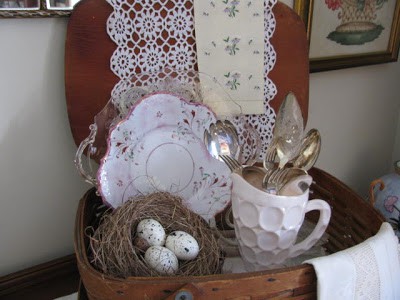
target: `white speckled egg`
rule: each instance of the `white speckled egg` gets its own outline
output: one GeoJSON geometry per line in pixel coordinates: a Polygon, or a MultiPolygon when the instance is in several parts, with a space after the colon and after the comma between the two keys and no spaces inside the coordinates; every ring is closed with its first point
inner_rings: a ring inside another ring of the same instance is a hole
{"type": "Polygon", "coordinates": [[[165,244],[165,246],[169,249],[181,260],[191,260],[197,257],[199,251],[199,247],[198,243],[193,236],[183,231],[175,231],[168,235],[165,244]]]}
{"type": "Polygon", "coordinates": [[[160,246],[164,245],[166,237],[166,234],[164,229],[162,225],[157,221],[153,219],[145,219],[141,221],[140,221],[137,227],[137,235],[141,238],[145,239],[151,247],[152,246],[160,246]]]}
{"type": "Polygon", "coordinates": [[[171,275],[175,274],[178,270],[179,266],[178,259],[174,253],[170,250],[164,247],[160,246],[152,246],[148,248],[145,254],[145,261],[147,265],[157,272],[162,275],[171,275]]]}

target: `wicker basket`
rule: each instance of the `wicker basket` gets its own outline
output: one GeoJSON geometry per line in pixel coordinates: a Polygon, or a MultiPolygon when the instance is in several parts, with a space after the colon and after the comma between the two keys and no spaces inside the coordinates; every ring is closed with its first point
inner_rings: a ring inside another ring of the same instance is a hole
{"type": "MultiPolygon", "coordinates": [[[[89,241],[85,234],[85,227],[90,226],[97,227],[102,211],[99,207],[102,201],[96,194],[94,189],[90,189],[83,197],[80,202],[77,214],[75,233],[75,249],[77,256],[78,265],[82,280],[90,299],[224,299],[258,299],[275,298],[312,299],[316,298],[316,277],[313,267],[309,265],[260,272],[236,274],[227,274],[192,277],[162,277],[158,278],[140,277],[134,277],[124,280],[106,276],[92,267],[88,258],[89,241]]],[[[320,198],[326,200],[332,207],[332,217],[328,228],[329,240],[325,246],[330,253],[346,249],[363,241],[376,233],[384,219],[375,209],[339,180],[319,169],[314,168],[309,172],[316,182],[312,187],[312,198],[320,198]]],[[[319,216],[310,214],[311,219],[319,216]]]]}
{"type": "MultiPolygon", "coordinates": [[[[277,298],[310,299],[316,298],[316,278],[313,266],[307,265],[270,271],[251,273],[189,277],[139,278],[118,279],[106,276],[92,267],[88,257],[89,241],[85,234],[86,226],[97,226],[102,212],[100,208],[101,199],[96,196],[95,190],[91,189],[81,199],[77,213],[75,233],[75,248],[80,274],[89,299],[256,299],[277,298]]],[[[114,42],[108,36],[105,25],[113,10],[105,0],[81,0],[75,7],[68,24],[65,55],[67,108],[73,136],[77,146],[88,134],[88,126],[93,122],[93,118],[109,100],[110,94],[118,79],[110,69],[110,59],[116,47],[114,42]]],[[[308,107],[309,75],[308,43],[304,25],[298,15],[284,4],[278,1],[273,9],[277,25],[271,41],[279,58],[268,76],[277,86],[277,94],[271,104],[272,108],[276,111],[285,95],[291,90],[297,95],[302,109],[304,121],[307,121],[308,107]]],[[[326,246],[329,252],[335,252],[356,245],[377,232],[384,219],[376,210],[341,182],[320,169],[312,169],[310,173],[316,182],[312,187],[313,192],[312,197],[324,199],[332,206],[332,218],[327,231],[330,236],[329,242],[326,246]]],[[[312,220],[319,215],[308,214],[312,220]]],[[[192,1],[184,1],[187,6],[192,1]]]]}

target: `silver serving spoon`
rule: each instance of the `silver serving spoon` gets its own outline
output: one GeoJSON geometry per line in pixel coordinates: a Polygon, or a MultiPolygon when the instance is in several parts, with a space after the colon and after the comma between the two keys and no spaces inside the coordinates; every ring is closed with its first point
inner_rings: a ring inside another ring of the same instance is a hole
{"type": "Polygon", "coordinates": [[[299,154],[293,161],[293,166],[308,171],[315,163],[319,155],[321,147],[321,135],[317,129],[310,129],[307,133],[303,139],[300,148],[299,154]]]}
{"type": "Polygon", "coordinates": [[[298,156],[292,160],[293,167],[291,168],[280,169],[267,173],[263,181],[263,188],[268,191],[272,191],[280,194],[282,189],[285,189],[285,185],[291,180],[292,180],[297,176],[308,175],[307,171],[314,165],[318,157],[320,151],[321,143],[321,137],[319,131],[316,129],[311,129],[302,140],[298,156]]]}
{"type": "Polygon", "coordinates": [[[214,158],[219,159],[221,155],[226,155],[233,158],[237,160],[240,154],[240,147],[238,135],[234,126],[230,121],[226,120],[222,121],[218,120],[216,122],[211,124],[208,130],[205,130],[204,135],[204,142],[206,146],[208,151],[214,158]]]}
{"type": "Polygon", "coordinates": [[[302,114],[300,106],[294,93],[290,92],[286,96],[279,109],[276,119],[274,130],[274,138],[276,141],[276,152],[279,159],[279,164],[278,168],[281,169],[286,165],[286,163],[295,157],[299,152],[301,140],[303,136],[304,127],[302,114]]]}
{"type": "Polygon", "coordinates": [[[269,190],[268,185],[269,177],[275,173],[283,169],[285,165],[299,153],[299,151],[304,129],[303,119],[300,106],[294,93],[289,92],[286,96],[279,108],[276,118],[272,139],[263,162],[263,166],[267,171],[262,184],[265,190],[269,190]],[[275,160],[276,155],[279,159],[278,169],[276,171],[275,160]]]}
{"type": "Polygon", "coordinates": [[[312,129],[307,132],[305,137],[303,138],[300,149],[299,154],[293,161],[293,166],[292,170],[290,174],[286,174],[279,189],[278,194],[286,194],[291,193],[298,188],[300,188],[299,184],[303,181],[302,185],[305,189],[305,183],[309,185],[312,184],[307,182],[310,180],[308,177],[304,177],[308,180],[302,180],[301,177],[307,175],[307,171],[314,165],[319,155],[321,147],[321,137],[319,131],[316,129],[312,129]]]}

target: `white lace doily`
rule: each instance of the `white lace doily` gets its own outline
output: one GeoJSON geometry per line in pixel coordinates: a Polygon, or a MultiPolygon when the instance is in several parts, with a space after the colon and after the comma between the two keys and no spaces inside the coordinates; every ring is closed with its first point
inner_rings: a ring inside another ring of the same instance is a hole
{"type": "MultiPolygon", "coordinates": [[[[117,99],[133,86],[145,86],[153,83],[157,79],[150,76],[136,76],[142,73],[151,73],[166,68],[172,68],[176,70],[197,70],[197,62],[194,26],[194,13],[193,2],[189,0],[106,0],[114,8],[107,22],[107,31],[111,39],[116,43],[117,47],[110,60],[111,69],[120,79],[113,89],[111,99],[117,99]]],[[[268,77],[269,72],[273,69],[276,61],[276,54],[270,41],[275,29],[275,18],[271,10],[278,0],[264,0],[264,8],[265,40],[264,63],[265,74],[264,95],[265,113],[260,115],[247,115],[245,120],[257,130],[261,138],[261,147],[260,160],[264,157],[267,146],[272,136],[272,131],[275,119],[275,113],[269,103],[277,93],[276,86],[268,77]]],[[[189,82],[190,78],[179,78],[184,82],[189,82]]],[[[240,139],[245,140],[245,136],[241,135],[240,139]]],[[[244,149],[245,152],[250,152],[250,149],[244,149]]]]}

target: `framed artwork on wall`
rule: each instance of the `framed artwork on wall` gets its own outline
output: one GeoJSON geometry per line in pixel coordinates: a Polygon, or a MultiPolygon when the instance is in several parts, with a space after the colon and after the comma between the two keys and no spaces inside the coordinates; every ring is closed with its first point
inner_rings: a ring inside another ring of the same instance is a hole
{"type": "Polygon", "coordinates": [[[0,18],[22,18],[45,17],[67,17],[70,15],[74,5],[81,0],[0,0],[0,18]]]}
{"type": "Polygon", "coordinates": [[[400,0],[294,0],[294,8],[301,17],[306,25],[310,46],[310,71],[315,72],[396,61],[398,57],[400,38],[400,0]]]}

